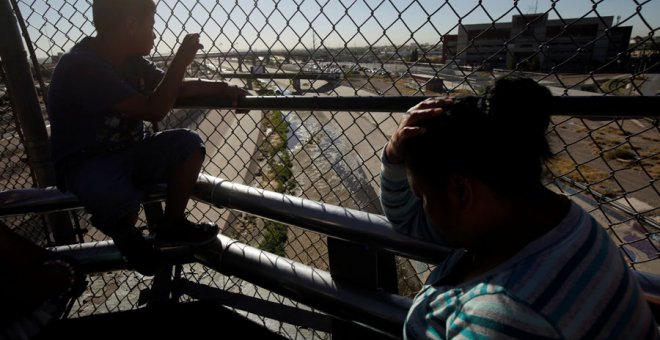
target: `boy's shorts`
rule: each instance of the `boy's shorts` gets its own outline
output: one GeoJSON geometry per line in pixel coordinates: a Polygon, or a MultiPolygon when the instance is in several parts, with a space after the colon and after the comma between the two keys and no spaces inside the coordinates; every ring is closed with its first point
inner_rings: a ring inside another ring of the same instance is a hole
{"type": "Polygon", "coordinates": [[[92,223],[103,232],[112,237],[114,227],[122,217],[139,212],[141,202],[146,194],[144,190],[159,183],[166,183],[169,176],[175,168],[184,162],[194,151],[200,148],[204,151],[204,143],[196,132],[185,129],[175,129],[159,132],[125,149],[98,156],[92,156],[83,160],[67,162],[65,180],[67,189],[77,195],[88,212],[92,214],[92,223]]]}

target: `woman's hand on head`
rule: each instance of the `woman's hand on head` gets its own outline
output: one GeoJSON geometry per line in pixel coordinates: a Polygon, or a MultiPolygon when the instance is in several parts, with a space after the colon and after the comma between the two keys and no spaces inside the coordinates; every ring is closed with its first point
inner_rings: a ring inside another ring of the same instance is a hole
{"type": "Polygon", "coordinates": [[[402,150],[402,145],[406,139],[421,135],[425,132],[425,129],[419,125],[426,120],[442,115],[443,111],[443,107],[453,103],[453,98],[449,97],[441,97],[437,98],[430,98],[423,101],[411,108],[404,114],[400,123],[397,129],[391,137],[385,149],[385,156],[390,163],[396,164],[403,163],[404,157],[402,150]]]}

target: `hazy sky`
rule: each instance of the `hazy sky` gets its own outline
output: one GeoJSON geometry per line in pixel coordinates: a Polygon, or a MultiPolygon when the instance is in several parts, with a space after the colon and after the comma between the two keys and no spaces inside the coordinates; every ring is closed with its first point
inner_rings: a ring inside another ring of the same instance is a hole
{"type": "MultiPolygon", "coordinates": [[[[401,44],[414,42],[436,44],[442,34],[455,33],[459,20],[463,23],[508,22],[514,14],[549,12],[550,19],[600,16],[620,16],[620,25],[633,26],[633,35],[646,35],[660,27],[660,0],[639,1],[641,9],[637,14],[638,3],[631,0],[605,0],[601,1],[573,0],[520,0],[514,8],[514,1],[494,0],[459,0],[451,1],[429,0],[410,1],[388,0],[200,0],[159,0],[155,30],[159,36],[156,49],[162,53],[169,54],[183,31],[202,33],[202,41],[207,51],[227,50],[233,47],[243,51],[249,47],[260,50],[270,46],[274,49],[289,49],[318,46],[322,43],[327,47],[401,44]]],[[[76,40],[95,31],[87,18],[91,18],[91,0],[19,0],[21,12],[29,24],[30,35],[40,49],[56,52],[69,49],[76,40]]],[[[39,57],[46,56],[41,50],[39,57]]]]}

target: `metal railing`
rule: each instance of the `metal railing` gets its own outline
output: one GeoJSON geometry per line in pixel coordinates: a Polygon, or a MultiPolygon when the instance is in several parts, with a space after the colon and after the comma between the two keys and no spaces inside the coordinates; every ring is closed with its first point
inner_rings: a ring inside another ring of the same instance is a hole
{"type": "MultiPolygon", "coordinates": [[[[172,259],[172,263],[188,263],[198,261],[220,273],[241,278],[277,293],[304,303],[330,315],[368,328],[392,338],[398,338],[407,312],[411,305],[410,299],[389,293],[372,291],[339,283],[334,280],[329,272],[323,271],[249,246],[219,234],[218,240],[209,245],[198,248],[178,247],[162,250],[163,256],[172,259]]],[[[53,251],[80,261],[88,273],[95,273],[101,271],[126,269],[121,256],[111,240],[77,245],[55,247],[53,251]]],[[[185,288],[179,293],[198,294],[194,288],[187,292],[185,288]]],[[[177,282],[177,286],[184,286],[181,282],[177,282]]]]}
{"type": "MultiPolygon", "coordinates": [[[[176,246],[159,248],[162,258],[172,265],[178,265],[199,262],[219,273],[240,278],[317,309],[322,312],[393,338],[398,338],[407,312],[411,305],[411,300],[399,295],[373,290],[343,282],[329,273],[244,244],[220,234],[216,241],[203,246],[176,246]]],[[[416,240],[395,232],[383,216],[366,213],[250,187],[207,175],[201,175],[194,192],[196,199],[213,205],[219,208],[230,208],[322,233],[328,236],[355,242],[430,263],[436,263],[448,250],[431,243],[416,240]]],[[[73,196],[51,188],[15,190],[0,193],[0,217],[28,212],[43,212],[68,210],[80,208],[80,202],[73,196]]],[[[86,274],[125,269],[127,264],[111,240],[54,247],[51,251],[73,258],[86,274]]],[[[220,289],[204,288],[177,276],[174,281],[164,287],[167,291],[210,299],[228,294],[220,289]]],[[[158,188],[150,197],[163,199],[164,188],[158,188]]],[[[657,292],[657,287],[651,287],[651,293],[657,292]]]]}
{"type": "MultiPolygon", "coordinates": [[[[394,338],[398,336],[411,301],[401,296],[339,282],[329,273],[246,245],[219,234],[217,242],[201,247],[189,247],[185,246],[160,248],[162,256],[174,264],[182,264],[198,262],[222,274],[236,276],[345,320],[374,330],[394,338]]],[[[230,208],[325,234],[329,236],[389,251],[406,257],[433,263],[439,261],[447,250],[436,245],[413,239],[395,232],[383,216],[376,215],[254,188],[206,175],[199,177],[194,193],[197,200],[211,204],[219,208],[230,208]]],[[[79,209],[81,204],[72,194],[65,194],[54,188],[44,189],[21,189],[0,193],[0,217],[29,213],[41,213],[79,209]]],[[[87,273],[126,269],[126,264],[111,240],[55,247],[51,250],[74,258],[87,273]]],[[[160,186],[151,195],[152,200],[162,199],[164,190],[160,186]]]]}
{"type": "MultiPolygon", "coordinates": [[[[236,106],[228,100],[213,97],[201,98],[188,98],[177,101],[176,107],[194,109],[220,109],[277,110],[306,111],[369,112],[404,112],[424,99],[417,96],[373,97],[357,96],[331,97],[280,96],[248,96],[238,101],[236,106]]],[[[575,118],[606,119],[618,118],[623,119],[646,118],[652,119],[660,117],[660,109],[656,106],[660,104],[660,96],[648,97],[611,96],[604,97],[582,96],[572,97],[553,97],[551,102],[553,115],[558,116],[571,116],[575,118]]]]}
{"type": "MultiPolygon", "coordinates": [[[[649,14],[658,12],[658,1],[632,1],[613,9],[608,2],[578,1],[548,1],[531,8],[519,1],[508,6],[465,1],[378,1],[324,2],[312,1],[206,2],[158,1],[155,31],[158,38],[151,59],[166,68],[184,32],[201,32],[205,48],[189,70],[189,76],[221,80],[255,90],[257,95],[241,101],[241,106],[254,109],[247,115],[236,115],[227,103],[210,98],[178,103],[186,109],[174,109],[163,125],[196,129],[206,140],[207,156],[204,171],[232,182],[369,213],[381,212],[377,199],[380,150],[397,125],[402,111],[427,96],[478,94],[496,77],[526,75],[549,87],[558,98],[548,135],[556,158],[546,165],[545,184],[578,202],[605,226],[633,269],[660,274],[658,210],[660,203],[657,181],[660,176],[660,130],[657,123],[659,50],[657,18],[649,14]],[[285,142],[277,152],[267,148],[278,126],[285,142]]],[[[83,37],[93,34],[90,0],[1,0],[13,8],[32,67],[39,105],[44,118],[43,97],[58,56],[83,37]]],[[[338,247],[320,233],[276,223],[231,209],[222,209],[199,201],[190,207],[191,218],[218,221],[228,236],[322,270],[333,271],[331,261],[348,248],[338,247]]],[[[29,188],[38,185],[29,148],[16,115],[16,102],[28,97],[0,88],[0,176],[3,189],[29,188]]],[[[154,282],[125,271],[93,276],[86,300],[73,314],[84,315],[135,308],[141,303],[134,295],[121,293],[151,287],[154,282]]],[[[182,273],[186,278],[277,302],[277,296],[260,289],[241,290],[242,281],[224,277],[200,265],[185,265],[182,273]]],[[[3,222],[43,246],[57,243],[42,214],[33,213],[3,218],[3,222]]],[[[398,292],[411,297],[428,274],[428,266],[397,256],[398,292]]],[[[79,242],[103,241],[107,237],[96,230],[82,210],[74,210],[70,216],[79,242]]],[[[280,325],[277,331],[290,338],[314,338],[328,335],[280,325]]],[[[7,85],[15,70],[3,55],[0,82],[7,85]]],[[[145,213],[139,223],[147,224],[145,213]]]]}

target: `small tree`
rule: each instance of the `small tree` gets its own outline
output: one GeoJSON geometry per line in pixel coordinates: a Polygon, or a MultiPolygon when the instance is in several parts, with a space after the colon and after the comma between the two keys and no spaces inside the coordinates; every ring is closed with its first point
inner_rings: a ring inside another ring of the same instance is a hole
{"type": "Polygon", "coordinates": [[[507,69],[508,69],[512,70],[516,68],[516,61],[514,57],[509,57],[506,63],[507,65],[507,69]]]}
{"type": "Polygon", "coordinates": [[[540,60],[538,55],[534,55],[529,62],[529,70],[532,71],[539,71],[540,69],[540,60]]]}
{"type": "Polygon", "coordinates": [[[409,60],[410,62],[414,62],[418,61],[419,57],[418,51],[415,47],[415,49],[413,49],[410,55],[409,60]]]}

